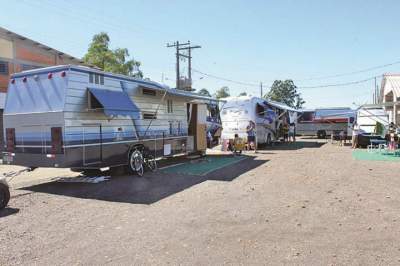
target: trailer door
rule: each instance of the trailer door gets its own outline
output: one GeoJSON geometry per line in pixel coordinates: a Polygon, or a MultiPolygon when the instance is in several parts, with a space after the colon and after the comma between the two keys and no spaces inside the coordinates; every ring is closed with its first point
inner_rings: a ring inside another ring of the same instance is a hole
{"type": "Polygon", "coordinates": [[[83,128],[83,164],[86,166],[102,163],[102,131],[101,124],[92,124],[90,125],[84,125],[83,128]]]}

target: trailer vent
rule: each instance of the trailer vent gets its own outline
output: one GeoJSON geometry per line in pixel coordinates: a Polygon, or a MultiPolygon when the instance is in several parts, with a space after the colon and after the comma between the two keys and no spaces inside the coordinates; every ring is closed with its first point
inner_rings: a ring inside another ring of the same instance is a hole
{"type": "Polygon", "coordinates": [[[58,154],[62,153],[62,147],[63,143],[62,138],[62,128],[60,127],[52,127],[51,130],[51,153],[54,154],[58,154]]]}
{"type": "Polygon", "coordinates": [[[10,152],[14,152],[16,143],[15,132],[15,128],[7,128],[6,131],[6,139],[7,151],[10,152]]]}

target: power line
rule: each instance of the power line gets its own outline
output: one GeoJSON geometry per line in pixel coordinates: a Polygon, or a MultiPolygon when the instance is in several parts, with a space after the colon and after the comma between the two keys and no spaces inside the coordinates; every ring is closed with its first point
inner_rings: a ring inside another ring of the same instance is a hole
{"type": "Polygon", "coordinates": [[[400,61],[396,61],[394,62],[385,64],[371,67],[360,70],[344,73],[316,77],[303,79],[294,79],[294,81],[304,81],[319,80],[333,78],[347,76],[363,73],[378,69],[384,68],[395,65],[400,64],[400,61]]]}
{"type": "Polygon", "coordinates": [[[221,77],[214,75],[206,73],[203,72],[196,69],[192,68],[192,71],[203,75],[205,76],[219,80],[226,81],[232,83],[234,83],[240,85],[251,86],[259,88],[260,85],[256,83],[250,83],[238,81],[222,77],[221,77]]]}
{"type": "MultiPolygon", "coordinates": [[[[342,83],[326,84],[317,85],[311,86],[297,86],[297,88],[302,89],[324,88],[331,87],[336,87],[354,85],[364,83],[375,79],[376,78],[381,77],[379,76],[374,76],[365,79],[347,82],[342,83]]],[[[259,84],[243,82],[230,79],[210,74],[206,73],[203,72],[196,69],[193,69],[193,71],[208,77],[233,83],[241,85],[251,86],[255,87],[259,87],[260,85],[259,84]]]]}
{"type": "Polygon", "coordinates": [[[347,82],[343,83],[327,84],[320,85],[314,86],[298,86],[298,88],[303,89],[323,88],[332,87],[336,87],[353,85],[367,82],[368,81],[375,80],[373,79],[377,78],[381,76],[375,76],[373,77],[372,77],[360,80],[347,82]]]}

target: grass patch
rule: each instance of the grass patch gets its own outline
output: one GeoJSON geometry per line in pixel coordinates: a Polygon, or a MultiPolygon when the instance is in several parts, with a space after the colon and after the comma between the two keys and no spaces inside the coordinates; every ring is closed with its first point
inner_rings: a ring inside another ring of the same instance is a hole
{"type": "Polygon", "coordinates": [[[206,157],[181,164],[165,168],[162,171],[166,173],[172,173],[190,175],[196,175],[203,176],[208,174],[212,172],[243,160],[247,158],[246,156],[221,156],[215,155],[217,156],[206,156],[206,157]]]}
{"type": "Polygon", "coordinates": [[[376,161],[396,161],[400,162],[400,156],[397,156],[392,153],[386,154],[387,153],[373,152],[367,152],[367,150],[355,149],[352,153],[353,158],[357,160],[376,161]]]}

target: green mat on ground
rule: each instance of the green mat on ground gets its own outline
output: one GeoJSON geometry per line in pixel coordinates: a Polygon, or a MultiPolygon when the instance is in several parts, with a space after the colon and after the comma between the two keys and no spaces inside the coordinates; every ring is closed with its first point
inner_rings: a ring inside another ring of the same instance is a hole
{"type": "Polygon", "coordinates": [[[181,164],[165,168],[161,171],[168,173],[174,173],[192,175],[198,175],[203,176],[209,173],[227,166],[245,159],[249,157],[243,156],[206,156],[206,157],[181,164]]]}
{"type": "Polygon", "coordinates": [[[367,150],[363,150],[357,149],[352,152],[352,155],[354,159],[360,160],[379,161],[399,161],[400,163],[400,156],[396,156],[392,153],[393,154],[388,153],[390,154],[375,152],[368,152],[367,150]]]}

